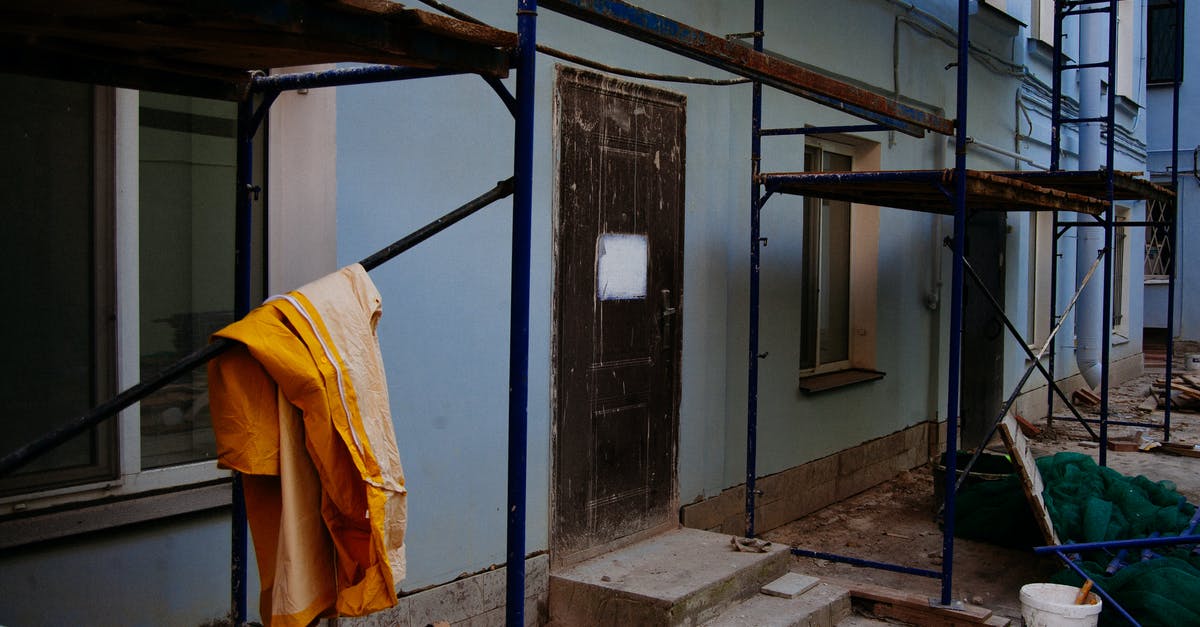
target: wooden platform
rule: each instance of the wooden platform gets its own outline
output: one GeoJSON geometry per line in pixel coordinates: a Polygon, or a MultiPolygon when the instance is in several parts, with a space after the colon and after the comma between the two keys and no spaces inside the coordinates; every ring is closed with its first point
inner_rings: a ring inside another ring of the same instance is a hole
{"type": "Polygon", "coordinates": [[[7,0],[0,4],[0,70],[139,89],[143,88],[228,99],[247,97],[251,70],[341,62],[358,62],[453,70],[505,77],[511,64],[509,51],[516,46],[516,34],[378,0],[71,0],[7,0]]]}
{"type": "MultiPolygon", "coordinates": [[[[760,180],[770,192],[809,196],[865,204],[949,215],[953,213],[951,195],[955,188],[955,170],[908,170],[904,171],[858,172],[802,172],[762,174],[760,180]]],[[[989,172],[967,170],[967,207],[972,210],[999,211],[1071,211],[1095,216],[1104,213],[1108,203],[1092,196],[1035,184],[989,172]]]]}

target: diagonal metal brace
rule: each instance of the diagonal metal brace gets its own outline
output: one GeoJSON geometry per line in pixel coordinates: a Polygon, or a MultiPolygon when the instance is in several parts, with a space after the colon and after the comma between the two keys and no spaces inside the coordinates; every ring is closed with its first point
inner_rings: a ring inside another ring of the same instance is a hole
{"type": "MultiPolygon", "coordinates": [[[[1065,324],[1067,315],[1075,306],[1083,290],[1091,280],[1104,257],[1103,251],[1101,251],[1080,284],[1067,306],[1061,314],[1061,320],[1052,330],[1045,343],[1033,358],[1033,366],[1029,366],[1012,393],[1003,405],[998,415],[992,422],[984,441],[990,440],[995,434],[1003,418],[1011,408],[1024,384],[1037,366],[1040,366],[1040,359],[1049,349],[1058,333],[1065,324]]],[[[982,454],[982,448],[975,452],[959,474],[955,483],[954,492],[958,491],[971,470],[982,454]]],[[[1095,436],[1089,427],[1088,432],[1095,436]]],[[[964,268],[967,262],[964,257],[964,268]]]]}
{"type": "Polygon", "coordinates": [[[996,298],[985,286],[981,278],[970,263],[964,259],[964,265],[975,286],[979,289],[1003,321],[1005,325],[1037,369],[1057,396],[1066,404],[1074,416],[1093,438],[1098,437],[1054,380],[1052,374],[1043,366],[1038,358],[1029,347],[996,298]]]}

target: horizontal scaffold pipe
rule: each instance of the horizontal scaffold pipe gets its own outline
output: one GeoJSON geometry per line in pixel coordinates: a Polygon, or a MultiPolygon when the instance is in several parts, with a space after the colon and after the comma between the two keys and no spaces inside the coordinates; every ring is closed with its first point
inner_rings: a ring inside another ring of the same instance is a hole
{"type": "MultiPolygon", "coordinates": [[[[204,364],[232,347],[235,342],[218,337],[209,344],[177,361],[149,380],[140,382],[92,409],[89,413],[65,422],[37,439],[14,450],[0,459],[0,476],[6,475],[46,452],[106,420],[165,386],[180,376],[204,364]]],[[[399,255],[486,206],[513,193],[513,179],[509,178],[485,193],[359,262],[368,271],[399,255]]]]}
{"type": "Polygon", "coordinates": [[[541,0],[540,6],[670,51],[867,120],[888,126],[914,136],[922,136],[926,130],[946,135],[954,135],[953,121],[899,102],[874,92],[852,85],[778,57],[756,51],[750,47],[619,0],[541,0]]]}

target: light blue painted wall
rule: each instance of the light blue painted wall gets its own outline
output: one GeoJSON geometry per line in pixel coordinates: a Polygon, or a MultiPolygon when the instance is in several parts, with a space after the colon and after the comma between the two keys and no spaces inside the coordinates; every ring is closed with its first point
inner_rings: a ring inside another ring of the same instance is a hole
{"type": "MultiPolygon", "coordinates": [[[[409,589],[444,581],[504,561],[504,534],[509,218],[510,204],[503,201],[372,274],[386,298],[380,330],[400,446],[411,488],[409,589]]],[[[759,407],[759,473],[770,474],[943,414],[945,307],[930,309],[931,292],[948,301],[948,288],[937,284],[936,262],[948,278],[948,258],[939,241],[949,230],[945,219],[891,209],[881,210],[877,366],[890,374],[881,382],[808,398],[797,392],[799,201],[774,199],[764,211],[763,304],[761,350],[770,353],[761,368],[759,407]]],[[[684,504],[744,481],[745,449],[750,88],[667,85],[688,96],[684,314],[680,451],[680,501],[684,504]]],[[[511,171],[511,120],[480,79],[466,77],[340,89],[338,95],[338,256],[341,263],[353,261],[486,189],[511,171]]],[[[902,21],[880,0],[852,0],[831,11],[785,2],[768,2],[768,48],[890,90],[893,84],[892,36],[901,50],[895,72],[902,94],[953,114],[953,48],[902,21]]],[[[542,57],[538,69],[534,198],[530,394],[529,551],[548,547],[553,158],[552,111],[553,60],[542,57]]],[[[723,77],[723,73],[543,10],[539,18],[539,41],[610,64],[668,73],[723,77]]],[[[973,62],[971,135],[995,144],[1012,143],[1018,79],[986,70],[973,62]]],[[[643,5],[713,32],[750,31],[751,11],[728,4],[658,0],[643,5]]],[[[882,168],[946,167],[950,162],[946,141],[873,134],[884,146],[882,168]]],[[[848,117],[767,89],[765,125],[846,124],[848,117]]],[[[764,170],[802,168],[801,139],[765,139],[764,170]]],[[[994,17],[977,17],[981,46],[1011,55],[1016,25],[994,17]]],[[[510,8],[481,0],[456,5],[502,28],[515,24],[510,8]]],[[[977,167],[1002,167],[995,158],[972,154],[977,167]]]]}
{"type": "MultiPolygon", "coordinates": [[[[1179,220],[1175,319],[1177,339],[1200,340],[1200,305],[1197,300],[1200,289],[1200,258],[1194,243],[1200,235],[1200,185],[1197,178],[1197,166],[1194,149],[1200,146],[1200,128],[1194,122],[1200,115],[1200,12],[1194,4],[1185,14],[1184,77],[1180,90],[1179,133],[1179,220]]],[[[1170,87],[1156,87],[1149,88],[1150,168],[1156,180],[1169,182],[1171,159],[1171,123],[1173,112],[1172,95],[1170,87]]]]}
{"type": "MultiPolygon", "coordinates": [[[[504,562],[509,241],[511,204],[504,200],[372,273],[385,299],[380,332],[400,450],[410,486],[408,591],[504,562]]],[[[810,398],[796,392],[799,225],[796,199],[774,199],[764,211],[762,351],[769,352],[760,377],[759,473],[776,472],[928,419],[944,417],[949,257],[939,242],[950,230],[947,219],[890,209],[880,210],[877,366],[889,375],[879,382],[810,398]]],[[[681,504],[743,482],[746,397],[750,88],[669,85],[688,96],[684,311],[679,478],[681,504]]],[[[457,77],[338,89],[338,261],[352,263],[511,175],[512,119],[481,79],[457,77]]],[[[118,624],[190,624],[221,615],[227,606],[228,519],[214,513],[119,530],[0,556],[0,624],[96,624],[96,608],[105,608],[118,624]]],[[[891,90],[895,78],[903,95],[953,114],[952,48],[895,17],[906,9],[888,0],[848,0],[831,9],[775,0],[767,3],[769,48],[891,90]],[[900,53],[893,71],[893,36],[900,53]]],[[[553,164],[552,111],[553,60],[541,58],[537,73],[529,416],[528,549],[534,552],[548,547],[553,164]]],[[[608,63],[657,72],[723,77],[723,73],[543,10],[538,21],[541,42],[608,63]]],[[[1012,146],[1019,79],[987,70],[972,62],[970,135],[1000,147],[1012,146]]],[[[644,5],[716,33],[751,30],[750,11],[733,3],[643,0],[644,5]]],[[[883,145],[882,168],[941,168],[953,163],[946,139],[872,134],[883,145]]],[[[765,125],[846,124],[847,117],[767,89],[765,125]]],[[[1008,298],[1011,313],[1019,315],[1029,268],[1021,248],[1029,241],[1028,224],[1016,215],[1010,242],[1008,298]]],[[[1039,70],[1024,57],[1023,39],[1005,40],[1012,26],[995,19],[977,29],[982,46],[1039,70]]],[[[800,169],[802,151],[795,137],[764,140],[764,169],[800,169]]],[[[511,2],[460,0],[454,4],[502,28],[515,28],[511,2]]],[[[1011,160],[971,151],[972,167],[1012,168],[1011,160]]],[[[918,2],[945,20],[953,20],[952,1],[918,2]]],[[[1007,378],[1015,384],[1022,355],[1009,348],[1007,378]]],[[[1045,161],[1045,145],[1029,140],[1020,147],[1045,161]]]]}
{"type": "MultiPolygon", "coordinates": [[[[229,574],[230,532],[228,510],[172,518],[6,551],[0,559],[0,624],[15,627],[77,625],[125,627],[130,626],[195,625],[225,617],[229,609],[229,574]]],[[[251,563],[250,619],[257,620],[257,576],[251,563]]]]}

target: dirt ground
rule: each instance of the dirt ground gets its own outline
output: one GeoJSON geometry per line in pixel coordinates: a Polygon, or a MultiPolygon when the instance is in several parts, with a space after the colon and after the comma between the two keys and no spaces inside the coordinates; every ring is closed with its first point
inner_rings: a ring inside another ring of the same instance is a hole
{"type": "MultiPolygon", "coordinates": [[[[936,521],[932,470],[927,466],[901,474],[893,480],[762,535],[771,541],[807,549],[930,570],[942,569],[942,534],[936,521]]],[[[991,609],[996,614],[1020,621],[1019,589],[1023,584],[1042,581],[1062,568],[1055,558],[1039,557],[1026,550],[1015,550],[958,538],[954,544],[954,598],[991,609]]],[[[1109,451],[1107,465],[1127,475],[1144,475],[1155,480],[1170,480],[1191,503],[1200,503],[1200,459],[1158,453],[1109,451]]],[[[792,570],[807,574],[876,584],[940,598],[940,580],[812,559],[796,557],[792,570]]],[[[1110,419],[1161,425],[1163,411],[1139,409],[1153,380],[1162,376],[1162,369],[1147,369],[1145,375],[1110,389],[1110,419]]],[[[1097,454],[1098,446],[1075,420],[1058,419],[1030,444],[1038,457],[1065,450],[1097,454]]],[[[1192,411],[1173,410],[1171,442],[1200,444],[1200,415],[1192,411]]],[[[1177,346],[1176,372],[1182,372],[1184,355],[1200,352],[1200,345],[1177,346]]],[[[1136,427],[1110,427],[1109,438],[1134,435],[1136,427]]],[[[1081,412],[1096,418],[1095,408],[1080,407],[1081,412]]],[[[1161,431],[1147,430],[1147,437],[1161,439],[1161,431]]],[[[1032,422],[1045,428],[1045,419],[1032,422]]]]}

